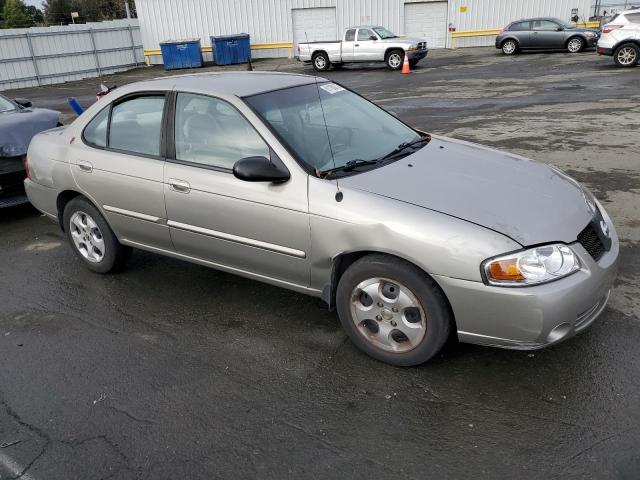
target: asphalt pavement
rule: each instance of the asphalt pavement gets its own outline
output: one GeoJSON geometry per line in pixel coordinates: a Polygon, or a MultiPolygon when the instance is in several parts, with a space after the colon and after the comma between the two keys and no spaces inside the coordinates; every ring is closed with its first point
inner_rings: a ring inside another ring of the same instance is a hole
{"type": "MultiPolygon", "coordinates": [[[[435,52],[408,77],[376,65],[349,67],[324,74],[396,113],[405,121],[426,131],[481,143],[552,163],[592,188],[612,217],[621,238],[621,271],[608,307],[591,328],[573,339],[542,351],[522,352],[453,344],[432,362],[416,368],[394,368],[371,359],[352,346],[335,317],[319,300],[196,265],[137,251],[123,273],[102,276],[91,273],[75,258],[58,227],[29,207],[0,211],[0,479],[226,479],[261,478],[399,479],[518,478],[640,479],[640,137],[640,69],[616,69],[611,59],[594,54],[536,53],[505,57],[489,47],[435,52]]],[[[72,95],[88,106],[99,86],[98,78],[79,82],[2,93],[32,98],[34,105],[62,109],[66,123],[73,119],[65,100],[72,95]]],[[[121,84],[144,78],[175,73],[152,67],[111,76],[105,82],[121,84]]],[[[307,73],[311,70],[291,60],[254,61],[254,68],[307,73]]]]}

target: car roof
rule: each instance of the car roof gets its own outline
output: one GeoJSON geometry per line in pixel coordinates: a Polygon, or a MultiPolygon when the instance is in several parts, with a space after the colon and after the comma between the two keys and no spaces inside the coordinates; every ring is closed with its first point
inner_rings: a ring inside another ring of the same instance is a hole
{"type": "Polygon", "coordinates": [[[161,77],[145,81],[138,82],[127,85],[126,89],[132,92],[148,90],[179,90],[206,93],[214,93],[242,97],[275,90],[310,84],[319,81],[326,81],[326,79],[308,75],[274,72],[208,72],[191,74],[161,77]]]}
{"type": "Polygon", "coordinates": [[[510,23],[526,22],[530,21],[543,20],[555,21],[560,20],[554,17],[535,17],[531,18],[526,18],[520,19],[512,22],[510,23]]]}

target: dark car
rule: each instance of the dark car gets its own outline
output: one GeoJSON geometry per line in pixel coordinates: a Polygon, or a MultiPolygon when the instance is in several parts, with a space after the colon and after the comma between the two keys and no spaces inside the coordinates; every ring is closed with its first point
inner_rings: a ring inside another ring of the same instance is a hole
{"type": "Polygon", "coordinates": [[[512,55],[521,50],[554,50],[565,49],[572,53],[577,53],[587,48],[595,47],[599,38],[599,31],[592,29],[580,28],[556,18],[536,18],[519,20],[511,23],[498,34],[495,45],[497,49],[501,49],[505,55],[512,55]]]}
{"type": "Polygon", "coordinates": [[[17,99],[13,101],[0,94],[0,208],[15,206],[28,202],[24,189],[23,183],[26,176],[26,167],[25,162],[27,149],[33,136],[43,131],[61,125],[59,121],[60,112],[46,109],[31,108],[31,102],[25,99],[17,99]]]}

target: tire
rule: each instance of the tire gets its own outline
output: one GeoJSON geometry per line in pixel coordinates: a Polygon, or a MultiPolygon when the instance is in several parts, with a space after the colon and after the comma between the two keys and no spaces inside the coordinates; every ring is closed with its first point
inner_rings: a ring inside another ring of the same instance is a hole
{"type": "Polygon", "coordinates": [[[131,248],[120,244],[112,230],[96,207],[83,197],[74,197],[65,207],[63,217],[63,223],[68,240],[74,252],[83,262],[88,269],[98,273],[107,273],[116,271],[122,268],[130,256],[131,248]]]}
{"type": "Polygon", "coordinates": [[[511,39],[508,39],[502,43],[501,48],[502,52],[506,55],[513,55],[518,52],[519,48],[519,47],[516,41],[511,39]]]}
{"type": "Polygon", "coordinates": [[[577,53],[581,52],[584,48],[585,47],[585,43],[583,39],[579,37],[574,37],[569,39],[567,43],[567,50],[571,53],[577,53]]]}
{"type": "Polygon", "coordinates": [[[331,65],[328,55],[324,52],[320,52],[313,55],[312,61],[313,67],[316,71],[328,71],[331,65]]]}
{"type": "Polygon", "coordinates": [[[363,257],[352,264],[341,277],[338,284],[336,299],[337,309],[341,323],[352,341],[359,349],[378,360],[395,366],[410,366],[422,364],[438,354],[448,339],[453,319],[448,302],[437,284],[421,270],[409,262],[388,255],[374,254],[363,257]]]}
{"type": "Polygon", "coordinates": [[[624,68],[629,68],[637,66],[638,62],[640,59],[640,48],[637,44],[631,43],[626,43],[621,45],[615,50],[614,55],[614,61],[616,66],[624,68]]]}
{"type": "Polygon", "coordinates": [[[397,70],[401,69],[403,64],[404,58],[404,52],[401,50],[393,50],[388,53],[385,59],[388,68],[392,70],[397,70]]]}

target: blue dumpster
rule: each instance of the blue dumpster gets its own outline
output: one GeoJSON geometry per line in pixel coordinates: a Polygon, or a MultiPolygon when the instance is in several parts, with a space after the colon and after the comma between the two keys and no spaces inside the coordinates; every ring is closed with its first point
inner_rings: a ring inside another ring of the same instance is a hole
{"type": "Polygon", "coordinates": [[[195,38],[191,39],[174,40],[161,42],[160,45],[164,66],[166,70],[186,68],[195,68],[203,66],[203,60],[200,45],[200,39],[195,38]]]}
{"type": "Polygon", "coordinates": [[[245,33],[222,36],[211,36],[212,51],[214,60],[217,65],[224,65],[246,63],[251,60],[250,41],[250,35],[245,33]]]}

